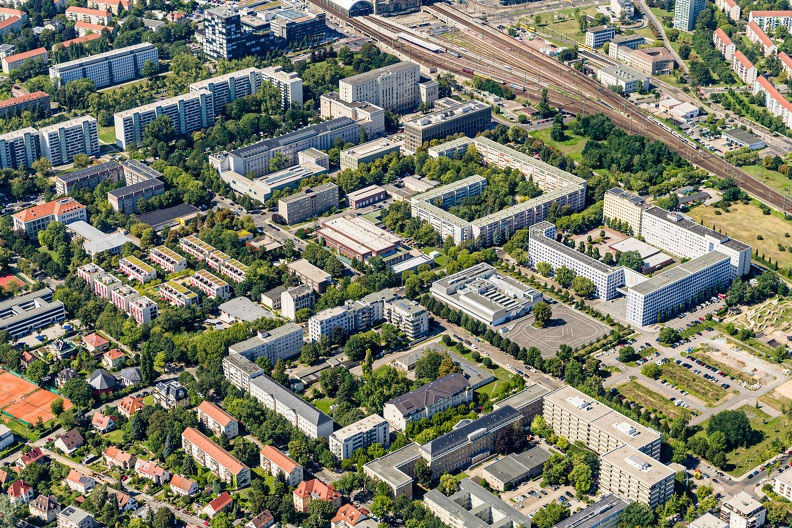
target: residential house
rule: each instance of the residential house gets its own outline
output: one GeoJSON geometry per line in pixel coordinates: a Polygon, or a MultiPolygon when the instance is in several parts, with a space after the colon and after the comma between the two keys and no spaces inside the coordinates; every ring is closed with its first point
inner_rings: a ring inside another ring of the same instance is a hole
{"type": "Polygon", "coordinates": [[[118,406],[118,410],[119,414],[120,414],[128,419],[134,414],[139,411],[143,409],[144,405],[143,398],[136,396],[127,396],[122,399],[118,406]]]}
{"type": "Polygon", "coordinates": [[[39,519],[46,523],[54,521],[61,508],[54,496],[49,496],[42,494],[29,504],[29,511],[31,516],[39,519]]]}
{"type": "Polygon", "coordinates": [[[0,470],[0,487],[5,490],[9,484],[13,481],[14,477],[15,476],[4,470],[0,470]]]}
{"type": "Polygon", "coordinates": [[[70,489],[84,495],[86,495],[92,491],[96,485],[96,481],[88,475],[86,475],[75,469],[71,469],[68,475],[64,480],[64,484],[70,489]]]}
{"type": "Polygon", "coordinates": [[[109,446],[103,453],[104,460],[108,467],[117,467],[126,470],[136,467],[137,458],[133,455],[122,450],[114,446],[109,446]]]}
{"type": "Polygon", "coordinates": [[[39,358],[32,353],[28,351],[23,351],[20,357],[20,363],[22,368],[26,370],[29,364],[39,358]]]}
{"type": "Polygon", "coordinates": [[[361,511],[356,508],[351,504],[346,504],[340,507],[331,521],[331,528],[370,528],[376,528],[377,524],[376,522],[369,518],[361,511]]]}
{"type": "Polygon", "coordinates": [[[47,347],[49,352],[58,360],[66,359],[72,357],[76,352],[76,346],[72,342],[61,339],[56,339],[47,347]]]}
{"type": "Polygon", "coordinates": [[[93,528],[98,526],[93,516],[87,512],[75,506],[68,506],[61,511],[57,516],[57,528],[93,528]]]}
{"type": "Polygon", "coordinates": [[[115,390],[117,382],[114,376],[106,370],[102,368],[98,368],[92,373],[88,380],[89,385],[93,388],[94,395],[110,393],[115,390]]]}
{"type": "Polygon", "coordinates": [[[10,485],[7,491],[7,494],[12,504],[27,504],[33,500],[35,493],[33,487],[24,482],[24,480],[17,480],[10,485]]]}
{"type": "Polygon", "coordinates": [[[128,494],[121,491],[116,491],[115,493],[116,503],[120,511],[134,511],[138,509],[139,505],[136,499],[128,494]]]}
{"type": "Polygon", "coordinates": [[[109,341],[100,335],[95,333],[91,333],[83,338],[83,340],[85,347],[90,353],[95,354],[102,353],[107,351],[109,345],[109,341]]]}
{"type": "Polygon", "coordinates": [[[67,455],[72,453],[81,447],[84,443],[84,439],[80,432],[75,428],[74,428],[57,438],[54,443],[54,447],[67,455]]]}
{"type": "Polygon", "coordinates": [[[196,483],[190,479],[179,475],[174,475],[169,483],[171,491],[182,496],[192,496],[200,491],[196,483]]]}
{"type": "Polygon", "coordinates": [[[124,387],[134,386],[142,382],[142,376],[139,367],[128,367],[123,369],[119,372],[117,377],[118,379],[124,387]]]}
{"type": "Polygon", "coordinates": [[[263,470],[273,476],[277,476],[278,472],[284,474],[285,479],[288,486],[292,487],[296,486],[303,481],[303,467],[273,446],[267,445],[260,451],[260,464],[263,470]]]}
{"type": "Polygon", "coordinates": [[[125,354],[118,349],[111,349],[103,355],[102,363],[106,368],[111,370],[116,369],[122,366],[125,362],[127,358],[126,354],[125,354]]]}
{"type": "Polygon", "coordinates": [[[77,371],[72,368],[63,368],[56,376],[56,386],[61,389],[65,384],[69,380],[77,377],[77,371]]]}
{"type": "Polygon", "coordinates": [[[135,471],[140,477],[148,479],[159,485],[163,485],[170,480],[170,473],[166,469],[159,466],[155,463],[138,459],[135,463],[135,471]]]}
{"type": "Polygon", "coordinates": [[[20,456],[20,458],[16,460],[16,465],[22,469],[23,469],[32,463],[42,463],[45,461],[45,457],[41,450],[39,447],[35,447],[26,453],[20,456]]]}
{"type": "Polygon", "coordinates": [[[274,517],[269,510],[264,510],[264,511],[252,518],[249,522],[245,524],[245,528],[268,528],[273,525],[275,521],[274,517]]]}
{"type": "Polygon", "coordinates": [[[101,433],[105,433],[109,432],[114,429],[117,423],[117,417],[110,415],[105,415],[98,411],[94,415],[92,419],[92,427],[97,431],[101,433]]]}
{"type": "Polygon", "coordinates": [[[331,503],[338,509],[341,505],[342,495],[333,488],[332,484],[325,484],[317,479],[307,481],[302,481],[293,492],[293,502],[295,510],[302,513],[306,513],[309,505],[314,499],[323,500],[331,503]]]}
{"type": "Polygon", "coordinates": [[[178,406],[185,407],[189,405],[189,400],[187,390],[175,380],[164,381],[157,383],[153,392],[155,402],[160,404],[164,409],[170,409],[178,406]]]}
{"type": "Polygon", "coordinates": [[[228,492],[224,491],[218,497],[211,501],[203,508],[202,513],[206,514],[210,518],[212,518],[219,513],[233,508],[233,500],[228,492]]]}

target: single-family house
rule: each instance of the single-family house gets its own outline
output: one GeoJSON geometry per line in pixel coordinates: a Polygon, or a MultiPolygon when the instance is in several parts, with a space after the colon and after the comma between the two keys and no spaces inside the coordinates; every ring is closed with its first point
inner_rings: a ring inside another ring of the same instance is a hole
{"type": "Polygon", "coordinates": [[[182,496],[192,496],[198,492],[199,488],[195,482],[188,478],[178,475],[174,475],[169,483],[171,491],[182,496]]]}
{"type": "Polygon", "coordinates": [[[104,353],[102,362],[105,367],[111,370],[116,369],[120,367],[125,363],[127,356],[123,352],[116,348],[114,348],[104,353]]]}
{"type": "Polygon", "coordinates": [[[105,415],[98,411],[94,415],[92,419],[92,427],[97,431],[101,433],[105,433],[109,432],[115,428],[117,423],[117,417],[110,415],[105,415]]]}
{"type": "Polygon", "coordinates": [[[107,351],[109,345],[109,341],[107,339],[96,333],[91,333],[83,338],[84,346],[89,352],[93,354],[98,355],[107,351]]]}
{"type": "Polygon", "coordinates": [[[90,493],[96,485],[96,481],[90,476],[86,475],[75,469],[71,469],[68,475],[64,480],[64,484],[70,489],[84,495],[90,493]]]}
{"type": "Polygon", "coordinates": [[[159,485],[163,485],[170,480],[170,473],[165,469],[153,462],[138,459],[135,464],[135,471],[140,477],[148,479],[159,485]]]}
{"type": "Polygon", "coordinates": [[[57,438],[54,443],[54,447],[67,455],[72,453],[81,447],[84,443],[84,439],[80,432],[75,428],[74,428],[57,438]]]}
{"type": "Polygon", "coordinates": [[[35,500],[29,503],[29,511],[31,516],[39,519],[46,523],[54,521],[61,508],[55,497],[42,494],[38,496],[35,500]]]}
{"type": "Polygon", "coordinates": [[[223,491],[218,497],[211,501],[203,508],[202,513],[206,514],[210,518],[212,518],[220,512],[229,510],[233,508],[233,499],[227,491],[223,491]]]}
{"type": "Polygon", "coordinates": [[[143,409],[144,405],[143,398],[136,396],[126,396],[120,401],[117,409],[119,414],[126,417],[128,419],[137,412],[143,409]]]}
{"type": "Polygon", "coordinates": [[[103,453],[103,457],[108,467],[118,467],[123,470],[127,470],[135,467],[137,460],[135,456],[120,449],[114,446],[109,446],[103,453]]]}
{"type": "Polygon", "coordinates": [[[9,486],[7,493],[12,504],[26,504],[32,501],[35,493],[33,487],[24,482],[24,480],[17,480],[9,486]]]}

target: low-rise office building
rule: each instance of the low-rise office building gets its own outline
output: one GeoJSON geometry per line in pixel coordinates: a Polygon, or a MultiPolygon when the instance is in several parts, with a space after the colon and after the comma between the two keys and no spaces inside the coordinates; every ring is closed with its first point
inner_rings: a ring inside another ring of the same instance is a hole
{"type": "Polygon", "coordinates": [[[387,191],[378,185],[373,185],[348,194],[347,198],[350,205],[353,209],[357,209],[365,207],[381,201],[387,199],[388,195],[387,191]]]}
{"type": "Polygon", "coordinates": [[[608,87],[617,87],[621,89],[622,93],[627,94],[650,89],[650,76],[646,74],[622,65],[616,65],[602,68],[598,70],[598,81],[608,87]]]}
{"type": "Polygon", "coordinates": [[[297,188],[302,180],[327,173],[327,168],[311,162],[307,163],[302,163],[285,169],[252,179],[230,170],[221,172],[219,177],[235,191],[260,202],[264,202],[269,199],[274,191],[297,188]]]}
{"type": "Polygon", "coordinates": [[[242,488],[248,486],[251,480],[250,469],[232,455],[194,428],[188,426],[182,434],[182,447],[185,453],[193,457],[197,462],[205,467],[222,480],[230,484],[235,488],[242,488]]]}
{"type": "Polygon", "coordinates": [[[150,249],[149,256],[150,261],[162,267],[167,273],[177,273],[186,269],[187,267],[187,262],[186,258],[174,251],[163,245],[150,249]]]}
{"type": "Polygon", "coordinates": [[[385,112],[383,108],[367,102],[361,101],[347,102],[341,99],[337,92],[330,92],[320,96],[320,116],[326,119],[330,118],[347,117],[356,122],[361,128],[365,130],[367,137],[372,138],[384,134],[385,130],[385,112]]]}
{"type": "Polygon", "coordinates": [[[340,167],[342,171],[348,169],[354,170],[358,168],[361,163],[369,163],[386,156],[393,152],[399,153],[401,148],[399,144],[385,138],[361,144],[351,148],[341,151],[340,156],[340,167]]]}
{"type": "Polygon", "coordinates": [[[414,469],[417,461],[423,458],[421,447],[415,443],[411,443],[406,446],[365,464],[363,468],[365,475],[384,483],[388,486],[394,499],[404,496],[411,500],[413,496],[413,483],[414,469]]]}
{"type": "Polygon", "coordinates": [[[499,401],[494,404],[493,409],[496,410],[505,406],[509,406],[521,412],[523,416],[521,423],[522,427],[528,427],[535,416],[542,414],[544,406],[544,397],[550,392],[547,388],[537,383],[528,386],[523,390],[513,395],[499,401]]]}
{"type": "Polygon", "coordinates": [[[541,447],[535,447],[518,454],[511,454],[488,465],[482,469],[482,476],[493,489],[500,491],[514,489],[522,483],[542,475],[544,464],[550,459],[550,453],[541,447]]]}
{"type": "Polygon", "coordinates": [[[376,226],[361,216],[336,217],[321,223],[321,228],[317,232],[317,236],[324,241],[327,247],[350,259],[356,258],[360,261],[365,261],[374,256],[385,256],[394,252],[401,242],[401,238],[376,226]]]}
{"type": "Polygon", "coordinates": [[[632,50],[624,50],[624,54],[620,52],[620,56],[627,65],[647,75],[663,75],[672,73],[676,66],[676,62],[672,54],[662,47],[654,47],[652,48],[643,48],[632,50]]]}
{"type": "Polygon", "coordinates": [[[473,394],[468,381],[463,374],[453,373],[442,377],[405,394],[385,402],[383,409],[383,416],[396,430],[404,431],[408,423],[425,418],[430,418],[437,413],[472,401],[473,394]]]}
{"type": "Polygon", "coordinates": [[[613,58],[619,60],[624,60],[623,55],[630,50],[635,50],[637,49],[646,42],[646,38],[640,35],[634,34],[636,35],[617,35],[612,38],[609,44],[608,55],[613,58]]]}
{"type": "Polygon", "coordinates": [[[278,212],[286,221],[289,225],[305,221],[306,220],[317,217],[326,211],[332,208],[337,208],[339,204],[339,189],[337,185],[333,183],[326,183],[312,188],[308,187],[302,189],[296,193],[284,198],[281,198],[278,202],[278,212]]]}
{"type": "Polygon", "coordinates": [[[665,503],[673,494],[675,473],[669,467],[628,445],[624,445],[601,456],[600,461],[600,469],[599,486],[601,490],[615,494],[627,501],[647,504],[650,508],[654,508],[665,503]]]}
{"type": "Polygon", "coordinates": [[[338,460],[343,460],[351,457],[356,450],[368,448],[372,444],[379,444],[386,448],[390,445],[389,435],[390,431],[388,422],[381,416],[373,414],[335,432],[329,436],[329,449],[338,460]]]}
{"type": "Polygon", "coordinates": [[[65,320],[65,308],[61,301],[53,301],[53,292],[48,287],[34,292],[16,296],[0,303],[0,331],[7,331],[14,339],[27,335],[36,330],[47,327],[57,322],[65,320]]]}
{"type": "Polygon", "coordinates": [[[86,253],[93,258],[104,253],[117,254],[121,252],[124,245],[128,243],[133,244],[133,240],[124,234],[124,229],[120,228],[110,233],[105,233],[101,231],[84,221],[80,220],[67,224],[66,228],[67,232],[74,237],[78,237],[82,238],[82,246],[86,253]]]}
{"type": "Polygon", "coordinates": [[[505,501],[496,496],[468,478],[459,481],[459,490],[454,494],[447,496],[437,490],[430,490],[424,497],[424,505],[446,525],[452,528],[515,528],[531,526],[531,519],[505,501]]]}
{"type": "Polygon", "coordinates": [[[404,125],[404,149],[408,152],[414,152],[426,142],[436,139],[441,139],[460,132],[471,138],[490,127],[492,106],[477,101],[459,102],[446,98],[435,102],[435,111],[406,121],[404,125]]]}
{"type": "Polygon", "coordinates": [[[332,280],[331,275],[319,268],[311,264],[306,259],[298,259],[288,264],[287,267],[290,273],[296,276],[305,284],[310,286],[319,293],[323,293],[332,280]]]}
{"type": "Polygon", "coordinates": [[[585,37],[587,46],[591,48],[598,48],[603,46],[607,42],[613,39],[615,35],[615,29],[611,26],[604,25],[586,29],[585,37]]]}

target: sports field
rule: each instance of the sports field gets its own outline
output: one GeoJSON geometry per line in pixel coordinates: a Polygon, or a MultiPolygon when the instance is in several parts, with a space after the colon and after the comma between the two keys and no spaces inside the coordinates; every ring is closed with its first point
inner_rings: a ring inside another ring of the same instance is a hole
{"type": "MultiPolygon", "coordinates": [[[[0,407],[3,413],[28,424],[35,424],[39,418],[45,423],[54,418],[51,408],[51,403],[60,397],[57,395],[6,371],[0,371],[0,407]]],[[[64,410],[68,409],[73,406],[70,401],[62,398],[64,403],[64,410]]]]}

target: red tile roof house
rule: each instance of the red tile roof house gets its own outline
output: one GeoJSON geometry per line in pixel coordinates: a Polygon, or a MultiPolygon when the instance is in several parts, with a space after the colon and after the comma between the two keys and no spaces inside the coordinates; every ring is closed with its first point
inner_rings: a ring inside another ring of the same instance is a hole
{"type": "Polygon", "coordinates": [[[32,463],[44,463],[45,457],[39,447],[35,447],[28,452],[22,455],[16,462],[17,466],[23,469],[28,465],[32,463]]]}
{"type": "Polygon", "coordinates": [[[171,491],[182,496],[192,496],[200,491],[196,483],[188,478],[178,475],[174,475],[169,484],[171,491]]]}
{"type": "Polygon", "coordinates": [[[92,353],[96,354],[107,351],[109,343],[109,341],[103,337],[95,333],[91,333],[83,338],[84,343],[87,350],[92,353]]]}
{"type": "Polygon", "coordinates": [[[219,513],[223,511],[230,510],[233,506],[233,500],[228,492],[222,492],[219,496],[210,502],[203,508],[202,513],[204,513],[210,518],[212,518],[219,513]]]}
{"type": "Polygon", "coordinates": [[[102,362],[105,367],[112,370],[123,366],[128,356],[116,348],[110,350],[104,354],[102,362]]]}
{"type": "Polygon", "coordinates": [[[21,365],[26,369],[30,364],[38,358],[38,357],[28,351],[23,351],[20,358],[21,365]]]}
{"type": "Polygon", "coordinates": [[[197,407],[197,414],[200,423],[215,436],[220,436],[224,434],[230,439],[239,435],[239,421],[211,402],[205,400],[197,407]]]}
{"type": "Polygon", "coordinates": [[[76,428],[75,428],[65,433],[55,440],[54,447],[67,455],[72,453],[84,445],[84,438],[76,428]]]}
{"type": "Polygon", "coordinates": [[[169,481],[171,476],[169,472],[165,469],[152,462],[142,460],[138,459],[135,464],[135,471],[140,477],[148,479],[159,485],[163,485],[169,481]]]}
{"type": "Polygon", "coordinates": [[[118,467],[124,470],[131,469],[135,467],[137,460],[135,456],[120,449],[114,446],[110,446],[103,453],[104,460],[108,467],[118,467]]]}
{"type": "Polygon", "coordinates": [[[92,419],[92,427],[97,431],[101,433],[106,433],[115,429],[117,421],[116,417],[111,415],[107,416],[103,415],[101,412],[97,411],[94,415],[92,419]]]}
{"type": "MultiPolygon", "coordinates": [[[[352,528],[369,519],[364,513],[350,504],[345,504],[337,511],[335,516],[331,520],[331,528],[352,528]]],[[[376,526],[378,524],[372,520],[371,522],[376,526]]]]}
{"type": "Polygon", "coordinates": [[[297,486],[303,479],[303,467],[276,448],[272,446],[267,445],[260,451],[260,464],[263,470],[273,476],[277,476],[278,473],[283,473],[285,477],[287,485],[291,487],[297,486]]]}
{"type": "Polygon", "coordinates": [[[35,493],[33,487],[24,482],[24,480],[17,480],[9,486],[7,493],[12,504],[26,504],[32,501],[35,493]]]}
{"type": "Polygon", "coordinates": [[[82,473],[75,469],[71,469],[68,475],[64,480],[64,484],[70,489],[85,495],[91,492],[96,485],[95,480],[91,477],[82,473]]]}
{"type": "Polygon", "coordinates": [[[140,397],[127,396],[122,399],[119,404],[117,409],[119,413],[127,418],[129,418],[138,411],[142,410],[145,405],[142,398],[140,397]]]}
{"type": "Polygon", "coordinates": [[[6,488],[8,484],[12,482],[14,477],[13,475],[4,470],[0,470],[0,487],[5,488],[6,488]]]}
{"type": "Polygon", "coordinates": [[[268,528],[274,524],[275,522],[273,515],[271,514],[269,510],[265,510],[253,518],[247,523],[245,524],[245,528],[268,528]]]}
{"type": "Polygon", "coordinates": [[[336,508],[340,508],[341,504],[342,496],[339,492],[337,492],[331,484],[325,484],[317,479],[301,482],[293,492],[293,502],[295,510],[302,513],[306,513],[309,505],[314,499],[324,500],[333,504],[336,508]]]}

